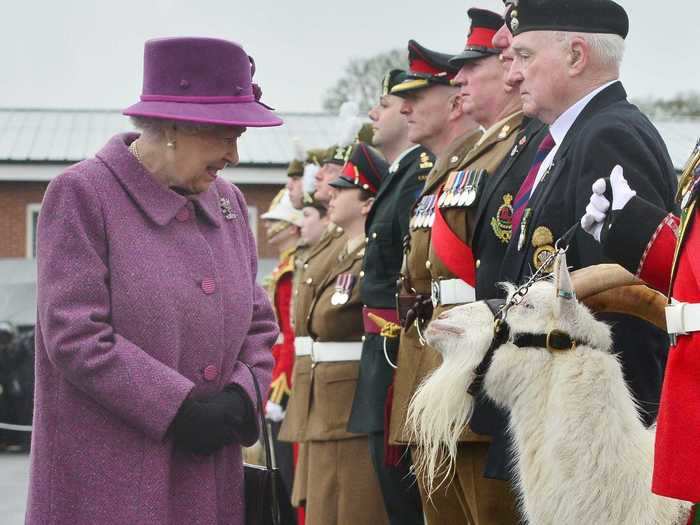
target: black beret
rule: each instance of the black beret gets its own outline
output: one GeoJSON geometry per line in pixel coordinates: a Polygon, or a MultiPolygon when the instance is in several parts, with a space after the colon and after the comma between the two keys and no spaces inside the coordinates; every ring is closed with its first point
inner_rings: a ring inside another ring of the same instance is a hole
{"type": "Polygon", "coordinates": [[[626,12],[620,5],[611,0],[504,0],[505,4],[509,6],[505,19],[508,27],[514,35],[536,30],[610,34],[615,34],[625,38],[629,29],[629,20],[626,12]]]}

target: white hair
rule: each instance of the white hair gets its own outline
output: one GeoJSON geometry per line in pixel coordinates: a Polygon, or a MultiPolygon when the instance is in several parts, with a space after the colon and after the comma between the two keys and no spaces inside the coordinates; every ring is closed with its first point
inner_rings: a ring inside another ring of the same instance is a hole
{"type": "Polygon", "coordinates": [[[555,38],[559,41],[567,48],[573,39],[578,37],[586,41],[591,50],[591,57],[593,62],[605,68],[612,68],[619,70],[623,58],[625,47],[625,40],[620,36],[615,34],[599,33],[556,32],[555,38]]]}
{"type": "Polygon", "coordinates": [[[209,132],[222,127],[222,125],[191,122],[187,121],[180,121],[153,117],[137,116],[131,116],[130,119],[133,126],[138,130],[157,136],[162,136],[165,129],[171,127],[175,127],[182,132],[187,134],[194,135],[201,133],[209,132]]]}

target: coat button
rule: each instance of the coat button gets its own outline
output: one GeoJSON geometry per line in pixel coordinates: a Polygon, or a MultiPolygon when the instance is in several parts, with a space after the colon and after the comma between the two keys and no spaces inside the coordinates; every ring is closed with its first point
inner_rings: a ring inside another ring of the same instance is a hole
{"type": "Polygon", "coordinates": [[[372,238],[375,239],[379,236],[378,235],[377,232],[373,232],[372,234],[372,238]]]}
{"type": "Polygon", "coordinates": [[[215,282],[213,278],[208,277],[203,279],[200,286],[202,290],[205,294],[209,295],[214,293],[216,288],[215,282]]]}
{"type": "Polygon", "coordinates": [[[432,265],[431,261],[430,260],[426,260],[425,263],[425,267],[426,269],[430,269],[432,265]]]}
{"type": "Polygon", "coordinates": [[[365,276],[365,272],[364,271],[360,271],[359,275],[360,277],[361,278],[365,276]]]}
{"type": "Polygon", "coordinates": [[[481,263],[480,264],[480,259],[477,259],[475,263],[475,267],[478,269],[479,268],[481,263]]]}
{"type": "Polygon", "coordinates": [[[313,280],[310,276],[309,278],[306,279],[306,284],[312,284],[313,280]]]}
{"type": "Polygon", "coordinates": [[[208,381],[213,381],[217,378],[218,374],[218,369],[213,365],[209,365],[204,368],[203,375],[205,380],[208,381]]]}
{"type": "Polygon", "coordinates": [[[190,217],[190,212],[186,207],[182,207],[177,213],[175,217],[176,217],[177,221],[182,222],[186,222],[190,217]]]}

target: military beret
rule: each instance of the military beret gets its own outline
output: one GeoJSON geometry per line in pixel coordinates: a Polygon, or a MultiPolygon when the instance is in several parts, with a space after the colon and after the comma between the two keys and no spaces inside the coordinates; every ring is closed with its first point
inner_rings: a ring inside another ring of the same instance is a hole
{"type": "Polygon", "coordinates": [[[324,154],[321,159],[321,166],[329,163],[339,165],[341,166],[345,164],[347,153],[351,146],[344,146],[334,145],[329,147],[325,150],[324,154]]]}
{"type": "Polygon", "coordinates": [[[320,166],[323,158],[326,153],[326,150],[321,148],[317,148],[315,149],[311,149],[306,152],[307,154],[305,161],[306,164],[314,164],[320,166]]]}
{"type": "Polygon", "coordinates": [[[304,192],[303,197],[302,203],[302,207],[311,207],[317,209],[322,217],[327,213],[327,203],[316,199],[315,196],[315,191],[313,192],[304,192]]]}
{"type": "Polygon", "coordinates": [[[629,19],[623,7],[611,0],[504,0],[505,4],[509,6],[505,19],[508,27],[514,35],[536,30],[610,34],[615,34],[625,39],[628,33],[629,27],[629,19]]]}
{"type": "Polygon", "coordinates": [[[357,140],[371,145],[374,133],[374,130],[371,122],[363,124],[358,133],[357,140]]]}
{"type": "Polygon", "coordinates": [[[360,142],[352,146],[347,162],[344,164],[342,172],[339,178],[329,184],[330,186],[338,188],[360,188],[373,194],[377,193],[383,179],[388,171],[389,165],[382,155],[374,148],[364,143],[360,142]]]}
{"type": "Polygon", "coordinates": [[[304,172],[304,162],[300,161],[294,158],[290,163],[287,170],[287,177],[302,177],[304,172]]]}
{"type": "Polygon", "coordinates": [[[492,40],[496,33],[504,25],[504,20],[502,16],[494,12],[477,8],[468,9],[468,15],[471,21],[470,29],[467,41],[463,52],[451,58],[449,63],[460,68],[465,62],[499,54],[500,50],[493,46],[492,40]]]}
{"type": "Polygon", "coordinates": [[[422,46],[412,39],[408,41],[409,64],[409,70],[406,75],[406,79],[392,88],[390,94],[401,96],[409,92],[429,87],[437,84],[449,86],[460,68],[448,63],[453,55],[430,50],[422,46]]]}
{"type": "Polygon", "coordinates": [[[386,73],[383,79],[382,84],[381,96],[384,96],[390,93],[394,86],[398,85],[406,79],[406,71],[399,69],[392,69],[386,73]]]}

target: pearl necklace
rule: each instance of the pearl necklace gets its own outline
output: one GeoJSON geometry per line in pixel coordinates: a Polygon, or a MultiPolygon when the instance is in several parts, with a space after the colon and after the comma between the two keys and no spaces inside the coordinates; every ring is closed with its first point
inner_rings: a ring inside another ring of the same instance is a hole
{"type": "Polygon", "coordinates": [[[139,163],[143,165],[143,162],[139,153],[138,149],[136,145],[136,141],[135,140],[129,145],[128,149],[134,156],[139,163]]]}

